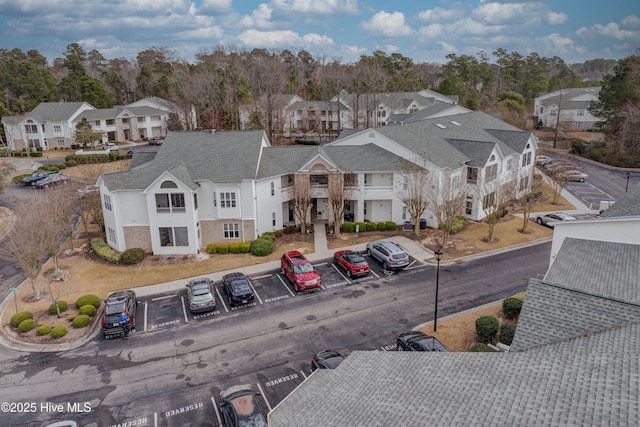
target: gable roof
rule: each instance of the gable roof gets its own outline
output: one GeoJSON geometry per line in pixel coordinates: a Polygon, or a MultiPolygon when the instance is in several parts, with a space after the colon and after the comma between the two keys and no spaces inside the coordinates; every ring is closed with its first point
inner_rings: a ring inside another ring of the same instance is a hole
{"type": "Polygon", "coordinates": [[[600,216],[606,218],[636,216],[640,216],[640,184],[631,185],[630,191],[626,193],[617,201],[602,213],[600,216]]]}
{"type": "Polygon", "coordinates": [[[239,183],[246,179],[254,179],[257,169],[262,145],[267,144],[264,131],[236,131],[232,132],[169,132],[153,159],[145,163],[141,163],[127,171],[112,173],[103,175],[103,181],[110,191],[130,189],[145,189],[164,172],[173,167],[179,162],[183,163],[190,179],[195,182],[208,180],[217,183],[239,183]]]}
{"type": "Polygon", "coordinates": [[[90,121],[101,119],[110,119],[118,117],[123,113],[127,112],[133,116],[167,115],[166,111],[146,106],[138,107],[131,107],[116,106],[109,108],[84,111],[78,116],[77,120],[85,118],[90,121]]]}
{"type": "Polygon", "coordinates": [[[407,123],[426,119],[436,115],[441,116],[448,110],[454,112],[456,112],[451,115],[458,114],[462,111],[470,112],[472,110],[469,110],[464,107],[447,103],[437,102],[416,112],[408,114],[392,114],[389,118],[389,123],[398,124],[401,122],[407,123]]]}
{"type": "Polygon", "coordinates": [[[96,109],[85,102],[42,102],[27,115],[34,118],[37,122],[42,122],[46,120],[51,121],[61,121],[68,120],[84,105],[90,106],[91,108],[96,109]]]}

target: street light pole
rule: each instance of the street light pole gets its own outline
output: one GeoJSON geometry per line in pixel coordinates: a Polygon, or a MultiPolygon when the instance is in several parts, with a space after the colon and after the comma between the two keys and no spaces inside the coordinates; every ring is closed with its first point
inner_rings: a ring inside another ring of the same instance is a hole
{"type": "Polygon", "coordinates": [[[437,263],[436,276],[436,289],[435,300],[434,323],[434,332],[437,331],[437,323],[438,301],[439,279],[439,270],[440,262],[443,252],[439,249],[434,252],[436,259],[437,263]]]}
{"type": "Polygon", "coordinates": [[[630,176],[631,178],[631,172],[627,172],[626,175],[626,182],[625,193],[627,192],[629,184],[630,176]]]}

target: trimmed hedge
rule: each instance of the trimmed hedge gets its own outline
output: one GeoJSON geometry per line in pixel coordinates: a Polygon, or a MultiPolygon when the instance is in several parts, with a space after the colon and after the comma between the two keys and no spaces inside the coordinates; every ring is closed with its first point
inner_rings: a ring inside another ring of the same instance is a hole
{"type": "MultiPolygon", "coordinates": [[[[366,225],[366,230],[363,231],[376,231],[377,229],[377,224],[372,222],[367,222],[366,225]]],[[[361,230],[362,232],[362,229],[361,230]]]]}
{"type": "Polygon", "coordinates": [[[499,321],[496,317],[492,316],[482,316],[476,320],[476,333],[480,342],[485,343],[489,343],[494,341],[496,337],[500,327],[499,321]]]}
{"type": "Polygon", "coordinates": [[[85,304],[87,305],[82,306],[81,305],[79,309],[79,314],[84,315],[90,316],[94,316],[97,310],[94,306],[90,304],[85,304]]]}
{"type": "Polygon", "coordinates": [[[506,345],[511,345],[513,340],[516,328],[515,324],[508,322],[506,322],[501,325],[500,330],[500,342],[506,345]]]}
{"type": "Polygon", "coordinates": [[[62,325],[57,325],[51,329],[51,334],[52,338],[57,339],[62,337],[66,335],[68,331],[66,327],[62,325]]]}
{"type": "Polygon", "coordinates": [[[397,226],[395,222],[389,221],[387,221],[386,224],[386,230],[388,231],[392,231],[396,230],[397,226]]]}
{"type": "Polygon", "coordinates": [[[86,305],[90,305],[97,309],[100,305],[100,300],[98,296],[92,294],[88,294],[82,296],[77,299],[76,303],[76,307],[80,308],[86,305]]]}
{"type": "Polygon", "coordinates": [[[19,332],[23,333],[27,332],[31,330],[35,327],[35,321],[32,319],[24,319],[18,326],[19,332]]]}
{"type": "Polygon", "coordinates": [[[240,246],[240,252],[243,253],[250,253],[251,251],[251,242],[243,242],[239,244],[240,246]]]}
{"type": "Polygon", "coordinates": [[[122,252],[120,259],[121,262],[127,265],[133,265],[141,263],[144,259],[146,254],[144,249],[140,248],[131,248],[122,252]]]}
{"type": "Polygon", "coordinates": [[[342,231],[346,233],[350,233],[355,232],[355,223],[351,222],[344,222],[342,226],[342,231]]]}
{"type": "Polygon", "coordinates": [[[42,336],[47,335],[50,333],[51,329],[51,327],[47,325],[40,325],[36,330],[36,335],[38,336],[42,336]]]}
{"type": "MultiPolygon", "coordinates": [[[[61,313],[65,312],[68,308],[68,303],[65,301],[61,300],[59,301],[58,302],[58,308],[60,312],[61,313]]],[[[48,309],[48,313],[51,315],[57,315],[58,313],[57,308],[56,310],[56,305],[55,303],[50,305],[48,309]]]]}
{"type": "Polygon", "coordinates": [[[107,245],[105,241],[101,238],[91,238],[91,246],[95,254],[99,257],[105,260],[114,264],[119,264],[121,257],[121,253],[113,249],[107,245]]]}
{"type": "Polygon", "coordinates": [[[459,216],[454,219],[450,232],[450,234],[454,234],[459,232],[466,228],[467,224],[467,219],[463,216],[459,216]]]}
{"type": "Polygon", "coordinates": [[[274,242],[275,242],[276,238],[276,236],[274,232],[265,232],[259,237],[268,239],[274,242]]]}
{"type": "Polygon", "coordinates": [[[29,311],[22,311],[12,316],[10,322],[11,326],[17,328],[21,322],[27,319],[33,319],[33,314],[29,311]]]}
{"type": "Polygon", "coordinates": [[[475,344],[471,347],[470,352],[496,352],[496,350],[483,343],[478,343],[476,344],[475,344]]]}
{"type": "Polygon", "coordinates": [[[221,254],[225,254],[229,253],[230,247],[230,245],[228,244],[220,244],[217,249],[217,253],[221,254]]]}
{"type": "Polygon", "coordinates": [[[229,245],[229,252],[233,254],[238,254],[241,252],[240,247],[240,243],[233,243],[229,245]]]}
{"type": "Polygon", "coordinates": [[[74,318],[72,322],[72,326],[77,329],[85,327],[89,324],[90,319],[89,316],[84,314],[80,314],[74,318]]]}
{"type": "MultiPolygon", "coordinates": [[[[367,231],[367,223],[363,222],[356,222],[355,224],[357,227],[359,232],[363,232],[367,231]]],[[[355,229],[354,230],[355,232],[355,229]]]]}
{"type": "Polygon", "coordinates": [[[518,298],[510,297],[503,300],[503,312],[504,316],[508,319],[513,319],[517,318],[520,314],[523,304],[523,300],[518,298]]]}
{"type": "Polygon", "coordinates": [[[376,224],[376,230],[379,231],[386,231],[386,222],[380,222],[376,224]]]}
{"type": "Polygon", "coordinates": [[[70,161],[66,161],[65,163],[67,167],[73,167],[78,165],[78,162],[75,160],[68,160],[70,161]]]}
{"type": "Polygon", "coordinates": [[[213,254],[217,253],[217,249],[218,245],[213,243],[212,244],[208,244],[206,247],[206,252],[209,254],[213,254]]]}
{"type": "Polygon", "coordinates": [[[268,233],[262,233],[264,234],[254,241],[251,246],[251,253],[255,256],[265,256],[270,254],[274,251],[275,247],[275,235],[271,234],[273,235],[273,239],[269,236],[264,236],[268,233]]]}

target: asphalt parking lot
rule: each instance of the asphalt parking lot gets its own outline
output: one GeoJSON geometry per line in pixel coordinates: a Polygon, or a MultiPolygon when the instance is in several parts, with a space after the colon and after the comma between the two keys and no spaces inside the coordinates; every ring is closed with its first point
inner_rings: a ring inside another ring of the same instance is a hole
{"type": "Polygon", "coordinates": [[[572,182],[568,183],[566,189],[583,202],[590,209],[598,210],[601,202],[615,202],[615,198],[587,181],[585,182],[572,182]]]}

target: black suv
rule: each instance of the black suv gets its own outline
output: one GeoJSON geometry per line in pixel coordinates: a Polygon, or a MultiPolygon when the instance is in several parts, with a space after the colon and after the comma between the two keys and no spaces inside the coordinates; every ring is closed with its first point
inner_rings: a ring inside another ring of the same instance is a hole
{"type": "Polygon", "coordinates": [[[416,351],[439,352],[446,352],[448,351],[444,345],[438,340],[435,337],[427,335],[419,331],[410,331],[399,335],[397,339],[397,351],[416,351]]]}
{"type": "Polygon", "coordinates": [[[247,384],[234,386],[220,392],[220,401],[219,408],[223,420],[223,424],[228,427],[240,427],[244,426],[259,427],[268,427],[265,415],[258,403],[256,397],[261,394],[255,392],[251,386],[247,384]]]}
{"type": "Polygon", "coordinates": [[[135,329],[135,320],[137,304],[137,298],[135,292],[131,290],[124,290],[115,292],[109,295],[106,301],[105,312],[102,321],[102,332],[105,339],[122,336],[125,330],[119,322],[119,318],[122,312],[127,312],[129,318],[128,322],[131,330],[135,329]]]}
{"type": "Polygon", "coordinates": [[[230,306],[235,306],[252,303],[255,298],[253,289],[248,278],[242,273],[237,272],[235,273],[231,273],[224,275],[222,279],[223,289],[227,297],[230,306]]]}

